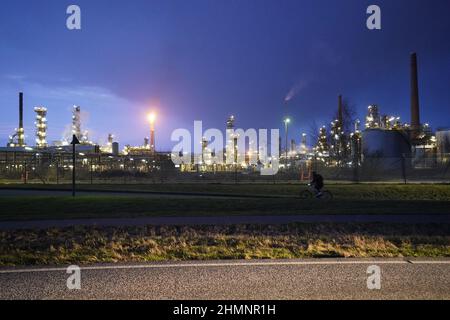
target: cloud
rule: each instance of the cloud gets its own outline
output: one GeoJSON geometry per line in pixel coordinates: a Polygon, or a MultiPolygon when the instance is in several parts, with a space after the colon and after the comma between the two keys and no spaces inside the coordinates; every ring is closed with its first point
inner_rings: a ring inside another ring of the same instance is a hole
{"type": "Polygon", "coordinates": [[[50,87],[35,83],[31,83],[27,85],[27,93],[31,96],[45,100],[58,100],[73,101],[73,104],[99,107],[105,108],[112,105],[127,104],[130,102],[125,99],[120,97],[109,90],[101,87],[87,86],[62,86],[50,87]]]}
{"type": "Polygon", "coordinates": [[[57,100],[73,101],[73,104],[82,105],[92,105],[96,107],[130,103],[127,99],[123,98],[106,88],[97,86],[71,85],[68,79],[61,80],[55,84],[51,84],[40,81],[31,80],[31,79],[23,75],[13,74],[2,75],[4,79],[9,80],[7,86],[3,85],[0,91],[1,95],[10,94],[11,88],[17,88],[17,91],[21,90],[25,92],[26,96],[41,100],[45,105],[45,101],[57,100]]]}
{"type": "Polygon", "coordinates": [[[22,81],[26,79],[27,77],[23,75],[13,74],[5,74],[7,75],[3,75],[3,78],[8,80],[17,81],[22,81]]]}
{"type": "MultiPolygon", "coordinates": [[[[23,91],[25,95],[25,105],[27,108],[28,115],[26,120],[33,121],[32,108],[39,105],[47,107],[48,111],[50,140],[63,138],[67,135],[66,128],[70,127],[72,107],[74,105],[79,105],[82,110],[82,131],[88,130],[91,139],[95,141],[103,139],[104,135],[115,130],[127,131],[123,124],[129,113],[137,104],[130,101],[103,87],[97,86],[73,85],[68,81],[51,84],[37,81],[33,81],[25,77],[21,76],[4,75],[3,78],[8,79],[0,87],[0,105],[11,105],[11,101],[15,100],[18,91],[23,91]],[[90,127],[89,120],[93,119],[96,128],[90,127]],[[122,114],[122,116],[116,117],[107,117],[112,114],[122,114]],[[95,133],[99,133],[98,138],[95,133]]],[[[9,117],[8,123],[3,123],[0,127],[0,133],[3,141],[6,133],[10,134],[14,131],[16,115],[11,113],[16,110],[12,108],[9,117]]],[[[28,136],[34,131],[33,127],[27,130],[28,136]]]]}

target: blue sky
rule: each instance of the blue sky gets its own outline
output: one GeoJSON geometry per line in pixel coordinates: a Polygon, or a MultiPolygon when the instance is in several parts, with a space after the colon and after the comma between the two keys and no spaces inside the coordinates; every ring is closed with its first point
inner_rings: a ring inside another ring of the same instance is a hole
{"type": "Polygon", "coordinates": [[[189,1],[123,0],[2,0],[0,8],[0,144],[4,145],[17,124],[18,91],[25,92],[25,126],[29,144],[33,141],[33,106],[42,105],[48,107],[49,141],[60,139],[70,123],[72,104],[79,104],[84,111],[84,128],[89,129],[95,141],[104,142],[108,133],[114,133],[122,144],[139,144],[148,133],[145,115],[151,109],[157,109],[157,149],[170,149],[170,133],[177,128],[191,128],[194,120],[203,120],[205,127],[223,128],[228,115],[234,114],[240,128],[279,128],[285,115],[292,116],[291,138],[299,139],[301,132],[309,131],[311,122],[328,123],[335,110],[339,92],[351,100],[363,119],[368,104],[377,103],[384,113],[400,115],[403,121],[409,121],[409,55],[413,50],[418,53],[419,64],[421,115],[423,122],[428,122],[434,127],[450,127],[450,42],[448,38],[450,31],[450,0],[419,1],[311,0],[193,0],[189,1]],[[78,4],[82,11],[82,31],[70,31],[65,28],[66,9],[69,4],[78,4]],[[376,3],[382,8],[382,31],[369,31],[366,27],[366,7],[376,3]],[[293,87],[297,93],[286,105],[283,100],[293,87]]]}

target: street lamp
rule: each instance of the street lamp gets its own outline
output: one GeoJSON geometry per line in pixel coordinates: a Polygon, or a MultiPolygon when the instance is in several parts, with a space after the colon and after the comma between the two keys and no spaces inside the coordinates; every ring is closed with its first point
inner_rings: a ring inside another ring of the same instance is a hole
{"type": "Polygon", "coordinates": [[[287,171],[288,161],[288,126],[290,122],[291,121],[289,117],[288,117],[284,119],[285,129],[285,163],[286,168],[285,168],[287,171]]]}

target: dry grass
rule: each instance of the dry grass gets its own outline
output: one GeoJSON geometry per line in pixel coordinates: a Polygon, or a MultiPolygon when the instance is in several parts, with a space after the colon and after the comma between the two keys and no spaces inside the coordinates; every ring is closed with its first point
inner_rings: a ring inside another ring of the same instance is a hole
{"type": "Polygon", "coordinates": [[[186,227],[154,227],[104,228],[82,227],[33,231],[0,232],[0,265],[42,265],[57,264],[144,261],[171,260],[240,259],[281,259],[315,257],[450,257],[450,225],[395,225],[373,224],[292,224],[284,226],[267,226],[249,225],[186,227]]]}

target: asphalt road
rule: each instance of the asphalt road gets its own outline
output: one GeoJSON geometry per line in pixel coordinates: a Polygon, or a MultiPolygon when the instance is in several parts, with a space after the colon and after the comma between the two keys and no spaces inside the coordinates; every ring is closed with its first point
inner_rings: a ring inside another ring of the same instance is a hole
{"type": "MultiPolygon", "coordinates": [[[[208,193],[202,192],[174,192],[156,191],[120,190],[115,191],[103,190],[84,190],[80,188],[76,193],[77,196],[120,196],[127,197],[125,196],[138,197],[158,197],[193,198],[237,198],[235,199],[244,198],[292,198],[296,196],[272,195],[257,195],[235,194],[208,193]]],[[[0,188],[0,197],[37,196],[72,196],[72,190],[36,189],[31,187],[32,188],[0,188]]]]}
{"type": "MultiPolygon", "coordinates": [[[[46,196],[50,197],[61,196],[72,196],[71,190],[44,190],[34,189],[36,190],[28,189],[21,190],[19,189],[0,189],[0,197],[4,197],[35,196],[46,196]]],[[[157,196],[159,197],[162,195],[156,195],[149,193],[125,193],[110,191],[106,192],[84,191],[79,191],[75,193],[79,196],[130,196],[128,195],[137,196],[144,196],[153,197],[157,196]]]]}
{"type": "Polygon", "coordinates": [[[157,263],[138,265],[100,265],[81,268],[81,290],[69,290],[66,285],[68,275],[65,268],[9,269],[0,269],[0,299],[7,299],[220,299],[371,299],[450,299],[450,260],[418,260],[380,259],[370,260],[327,259],[323,260],[251,261],[226,261],[163,263],[157,263]],[[367,288],[367,268],[372,265],[380,266],[381,273],[381,290],[367,288]]]}

